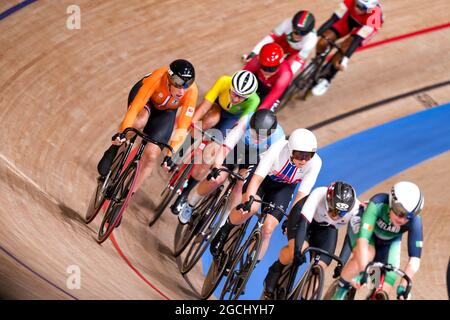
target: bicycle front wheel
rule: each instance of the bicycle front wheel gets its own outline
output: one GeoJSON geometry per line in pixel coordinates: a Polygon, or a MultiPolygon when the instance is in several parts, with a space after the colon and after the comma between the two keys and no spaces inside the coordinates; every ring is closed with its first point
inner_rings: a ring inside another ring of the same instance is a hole
{"type": "Polygon", "coordinates": [[[197,233],[204,223],[210,213],[211,209],[214,205],[217,198],[217,192],[213,192],[213,193],[204,198],[193,210],[191,221],[184,225],[180,223],[177,225],[177,229],[175,233],[174,246],[174,256],[176,257],[180,255],[185,249],[192,239],[197,233]]]}
{"type": "Polygon", "coordinates": [[[150,227],[159,219],[167,207],[173,199],[182,188],[185,181],[190,173],[193,165],[189,164],[183,168],[181,174],[178,170],[172,175],[171,180],[175,178],[176,180],[172,187],[170,183],[169,183],[166,188],[163,192],[160,202],[156,208],[154,214],[150,219],[149,224],[150,227]],[[174,175],[178,175],[176,179],[174,175]]]}
{"type": "Polygon", "coordinates": [[[256,230],[243,245],[235,259],[230,270],[221,293],[220,300],[237,300],[243,292],[256,264],[260,250],[262,239],[261,231],[256,230]]]}
{"type": "Polygon", "coordinates": [[[112,198],[103,218],[99,231],[97,242],[101,244],[108,238],[120,220],[130,200],[138,172],[139,166],[137,162],[132,162],[121,175],[115,188],[112,198]]]}
{"type": "Polygon", "coordinates": [[[198,261],[208,247],[210,243],[218,231],[220,227],[221,223],[226,212],[227,202],[227,198],[223,197],[218,204],[208,211],[204,218],[200,228],[197,234],[193,239],[190,247],[184,259],[180,270],[182,274],[189,272],[198,261]]]}
{"type": "Polygon", "coordinates": [[[324,283],[324,271],[322,267],[318,265],[311,265],[308,269],[304,274],[293,294],[292,297],[293,300],[321,300],[324,283]]]}

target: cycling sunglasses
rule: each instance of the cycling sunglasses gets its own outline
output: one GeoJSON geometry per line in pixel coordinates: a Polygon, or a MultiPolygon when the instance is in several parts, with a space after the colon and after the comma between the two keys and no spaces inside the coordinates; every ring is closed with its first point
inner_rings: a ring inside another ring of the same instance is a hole
{"type": "Polygon", "coordinates": [[[302,37],[308,34],[308,32],[295,30],[293,31],[292,32],[293,35],[302,36],[302,37]]]}
{"type": "Polygon", "coordinates": [[[399,203],[395,201],[394,200],[391,204],[391,208],[395,215],[401,218],[406,218],[409,220],[410,220],[414,217],[414,213],[413,212],[409,212],[399,203]]]}
{"type": "Polygon", "coordinates": [[[279,66],[274,66],[270,67],[266,66],[261,66],[261,70],[265,71],[263,72],[271,73],[276,72],[279,68],[279,66]]]}
{"type": "Polygon", "coordinates": [[[245,96],[237,94],[234,90],[230,89],[230,95],[231,95],[242,100],[244,100],[248,98],[248,96],[245,96]]]}
{"type": "Polygon", "coordinates": [[[190,80],[186,81],[181,78],[177,75],[173,74],[174,75],[169,75],[168,79],[169,79],[170,84],[175,87],[181,89],[181,88],[186,89],[190,87],[194,81],[194,80],[192,77],[190,80]]]}
{"type": "Polygon", "coordinates": [[[315,152],[310,152],[298,151],[294,150],[292,153],[292,158],[299,161],[305,160],[306,161],[312,160],[311,159],[315,154],[315,152]]]}

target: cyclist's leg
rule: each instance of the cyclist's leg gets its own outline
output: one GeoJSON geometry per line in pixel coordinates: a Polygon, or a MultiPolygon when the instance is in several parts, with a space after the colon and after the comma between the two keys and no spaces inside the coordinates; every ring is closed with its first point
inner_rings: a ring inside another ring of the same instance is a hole
{"type": "MultiPolygon", "coordinates": [[[[295,240],[297,233],[299,224],[301,219],[300,215],[295,215],[293,214],[289,216],[287,223],[287,229],[288,245],[283,247],[280,251],[279,255],[279,259],[274,262],[269,269],[265,279],[265,286],[266,294],[270,297],[273,293],[275,289],[276,285],[284,267],[292,263],[294,259],[295,240]]],[[[310,230],[308,230],[301,250],[304,251],[309,245],[309,240],[310,230]]],[[[299,201],[300,211],[306,201],[308,195],[299,201]]]]}
{"type": "MultiPolygon", "coordinates": [[[[336,247],[338,235],[338,231],[336,228],[329,226],[321,226],[314,221],[311,225],[311,229],[310,244],[311,246],[320,248],[332,254],[334,254],[336,247]]],[[[323,269],[326,269],[332,261],[330,257],[321,255],[319,263],[323,269]]]]}
{"type": "MultiPolygon", "coordinates": [[[[401,239],[400,237],[386,243],[380,249],[377,245],[377,253],[373,261],[381,262],[385,264],[390,264],[397,268],[400,267],[401,249],[401,239]]],[[[387,272],[385,276],[385,281],[383,286],[383,290],[389,294],[395,284],[397,277],[396,272],[387,272]]]]}
{"type": "MultiPolygon", "coordinates": [[[[198,183],[205,178],[213,162],[220,147],[217,143],[209,143],[202,153],[201,163],[194,166],[191,176],[186,187],[184,188],[182,193],[176,202],[186,199],[198,183]]],[[[221,107],[215,103],[202,120],[206,119],[202,126],[205,128],[211,125],[213,128],[212,135],[219,141],[223,141],[229,129],[231,129],[237,119],[236,117],[230,117],[221,107]],[[212,116],[208,116],[211,111],[212,116]],[[212,121],[208,119],[212,117],[212,121]]],[[[201,189],[197,191],[199,196],[206,196],[209,192],[204,192],[208,186],[203,185],[201,189]]],[[[209,184],[206,181],[205,184],[209,184]]]]}
{"type": "MultiPolygon", "coordinates": [[[[164,143],[168,143],[172,133],[176,117],[177,110],[159,110],[151,106],[149,120],[144,128],[143,132],[156,141],[164,143]]],[[[136,190],[139,189],[146,177],[150,175],[156,163],[162,148],[152,143],[148,143],[144,151],[141,161],[141,167],[136,185],[136,190]]]]}
{"type": "MultiPolygon", "coordinates": [[[[98,173],[103,177],[107,175],[111,167],[113,161],[117,153],[120,146],[114,145],[112,144],[104,153],[97,166],[98,173]]],[[[132,126],[137,129],[142,130],[147,122],[149,115],[150,111],[147,106],[138,114],[138,116],[132,126]]],[[[142,79],[136,83],[131,90],[129,94],[127,109],[130,106],[135,96],[142,85],[142,79]]]]}
{"type": "MultiPolygon", "coordinates": [[[[287,210],[288,206],[292,199],[295,190],[296,184],[292,184],[278,183],[272,182],[270,186],[270,190],[267,190],[265,196],[263,197],[264,201],[271,202],[287,210]]],[[[279,210],[274,210],[268,214],[264,223],[262,230],[262,242],[259,260],[263,258],[268,247],[272,233],[284,217],[283,213],[278,211],[279,210]]]]}
{"type": "Polygon", "coordinates": [[[359,234],[361,221],[361,216],[352,217],[352,221],[347,230],[347,234],[351,244],[353,254],[343,269],[340,276],[337,289],[332,299],[340,300],[344,298],[351,287],[352,280],[364,270],[368,262],[373,260],[375,256],[374,240],[373,237],[369,239],[363,238],[359,238],[359,234]],[[361,252],[363,247],[363,251],[368,250],[367,252],[361,252]]]}
{"type": "MultiPolygon", "coordinates": [[[[258,211],[260,207],[260,203],[254,202],[249,212],[242,214],[241,210],[237,210],[236,207],[232,208],[227,220],[224,224],[219,230],[216,236],[212,241],[210,246],[210,250],[213,256],[217,256],[221,251],[227,238],[231,231],[234,227],[242,224],[249,219],[252,215],[258,211]]],[[[264,195],[265,189],[265,182],[263,181],[255,197],[259,199],[264,195]]]]}

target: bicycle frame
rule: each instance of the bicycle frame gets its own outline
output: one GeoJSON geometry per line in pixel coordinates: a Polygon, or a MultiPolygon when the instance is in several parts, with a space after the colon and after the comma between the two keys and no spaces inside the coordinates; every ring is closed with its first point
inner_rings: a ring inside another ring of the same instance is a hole
{"type": "Polygon", "coordinates": [[[372,300],[376,300],[377,294],[384,292],[383,287],[385,281],[385,277],[387,272],[393,272],[403,279],[407,280],[407,285],[405,291],[405,296],[408,296],[412,288],[412,282],[408,275],[406,275],[404,271],[389,264],[384,264],[380,262],[370,262],[367,266],[364,272],[365,276],[368,277],[361,283],[367,282],[367,278],[371,278],[373,275],[377,276],[378,274],[379,279],[374,278],[375,287],[370,294],[367,299],[372,300]]]}

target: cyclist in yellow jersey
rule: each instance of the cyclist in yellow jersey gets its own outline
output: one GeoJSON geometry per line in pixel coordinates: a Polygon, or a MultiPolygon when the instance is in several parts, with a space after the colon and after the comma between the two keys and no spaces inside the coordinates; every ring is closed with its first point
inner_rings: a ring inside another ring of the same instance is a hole
{"type": "MultiPolygon", "coordinates": [[[[245,70],[237,71],[232,77],[224,75],[218,78],[215,83],[206,94],[203,101],[196,109],[192,122],[196,124],[204,130],[214,128],[212,135],[219,141],[223,141],[236,122],[244,117],[250,119],[251,114],[256,111],[260,103],[260,99],[256,91],[258,87],[258,82],[256,76],[252,73],[245,70]]],[[[215,143],[210,143],[203,152],[203,159],[212,160],[195,166],[186,186],[171,208],[173,214],[179,214],[186,203],[187,197],[196,184],[206,176],[220,146],[215,143]]]]}

